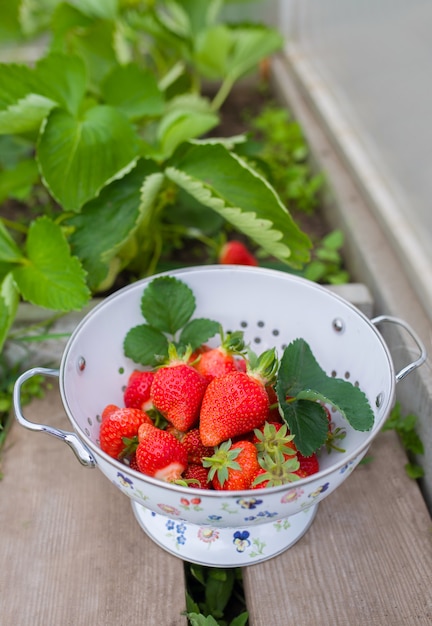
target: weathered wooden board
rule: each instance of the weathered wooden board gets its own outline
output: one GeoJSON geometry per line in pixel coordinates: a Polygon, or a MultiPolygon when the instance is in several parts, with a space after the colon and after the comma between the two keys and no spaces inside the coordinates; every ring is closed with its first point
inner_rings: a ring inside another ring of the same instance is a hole
{"type": "Polygon", "coordinates": [[[394,432],[379,434],[370,450],[371,463],[358,467],[339,488],[319,505],[317,515],[310,529],[298,543],[277,558],[244,569],[244,581],[251,626],[269,626],[279,624],[301,626],[424,626],[432,624],[432,523],[422,496],[415,482],[409,479],[404,471],[405,455],[394,432]]]}
{"type": "MultiPolygon", "coordinates": [[[[156,546],[138,526],[127,498],[111,485],[98,469],[88,469],[81,466],[70,449],[63,443],[41,433],[33,433],[14,423],[9,435],[2,465],[4,477],[0,484],[0,626],[109,626],[161,626],[181,626],[186,624],[183,563],[156,546]]],[[[35,401],[24,410],[29,419],[70,430],[57,390],[52,390],[43,401],[35,401]]]]}

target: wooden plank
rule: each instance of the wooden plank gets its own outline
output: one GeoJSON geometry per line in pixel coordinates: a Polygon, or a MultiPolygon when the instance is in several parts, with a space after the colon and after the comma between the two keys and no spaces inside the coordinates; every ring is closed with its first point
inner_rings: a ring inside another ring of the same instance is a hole
{"type": "MultiPolygon", "coordinates": [[[[12,426],[3,455],[2,468],[4,477],[1,483],[0,526],[0,622],[1,626],[56,625],[62,626],[155,625],[183,626],[188,622],[182,613],[185,609],[184,574],[182,561],[158,548],[138,526],[127,497],[120,493],[98,470],[82,467],[66,444],[44,434],[31,432],[16,424],[12,426]]],[[[52,390],[43,401],[35,401],[24,410],[29,419],[70,430],[57,390],[52,390]]]]}
{"type": "Polygon", "coordinates": [[[250,616],[250,626],[267,626],[275,624],[310,626],[365,626],[393,626],[430,625],[432,621],[432,532],[431,519],[417,484],[407,477],[404,469],[405,455],[394,432],[386,432],[378,435],[370,450],[372,462],[358,467],[339,488],[319,505],[317,516],[310,529],[298,543],[277,558],[243,569],[246,598],[250,616]]]}

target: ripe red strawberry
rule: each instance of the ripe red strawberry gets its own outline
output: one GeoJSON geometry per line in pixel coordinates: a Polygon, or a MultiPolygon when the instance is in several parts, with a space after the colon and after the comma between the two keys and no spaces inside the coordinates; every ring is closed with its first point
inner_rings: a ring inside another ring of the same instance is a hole
{"type": "Polygon", "coordinates": [[[138,465],[136,458],[136,451],[131,457],[129,461],[129,467],[134,470],[136,471],[140,471],[138,465]]]}
{"type": "Polygon", "coordinates": [[[117,410],[110,410],[107,415],[103,418],[100,428],[100,446],[102,450],[112,457],[118,459],[122,458],[127,451],[128,442],[125,440],[130,440],[137,436],[138,430],[143,423],[152,424],[150,417],[143,411],[139,409],[127,408],[117,408],[117,410]]]}
{"type": "Polygon", "coordinates": [[[218,377],[238,369],[235,355],[241,353],[245,348],[242,331],[236,331],[232,333],[228,333],[225,338],[221,332],[222,338],[222,343],[217,347],[203,352],[195,365],[195,369],[205,377],[210,382],[213,378],[218,377]]]}
{"type": "Polygon", "coordinates": [[[201,489],[209,489],[212,487],[208,481],[208,470],[201,464],[189,464],[184,472],[182,477],[187,483],[191,487],[201,489]]]}
{"type": "Polygon", "coordinates": [[[319,461],[316,453],[314,453],[310,456],[306,457],[299,452],[297,452],[297,456],[300,466],[297,472],[296,472],[301,478],[315,474],[319,471],[319,461]]]}
{"type": "Polygon", "coordinates": [[[179,439],[186,449],[188,458],[188,464],[201,464],[203,458],[212,455],[214,452],[214,448],[205,446],[204,445],[201,440],[199,430],[198,428],[193,428],[187,432],[182,434],[179,439]]]}
{"type": "Polygon", "coordinates": [[[101,415],[101,421],[102,421],[107,417],[120,408],[119,406],[112,404],[108,404],[104,409],[101,415]]]}
{"type": "Polygon", "coordinates": [[[231,240],[222,246],[219,256],[219,264],[233,264],[254,266],[258,266],[258,263],[255,257],[247,248],[243,243],[237,240],[231,240]]]}
{"type": "Polygon", "coordinates": [[[258,360],[256,368],[245,373],[236,371],[214,379],[207,387],[201,406],[199,427],[202,443],[207,446],[215,446],[226,440],[248,432],[260,426],[266,421],[269,411],[269,399],[265,387],[268,377],[273,376],[277,365],[274,350],[269,350],[261,355],[258,360]]]}
{"type": "Polygon", "coordinates": [[[281,414],[279,412],[278,398],[275,389],[273,385],[267,385],[266,388],[269,397],[270,405],[270,410],[269,419],[273,422],[278,422],[282,423],[283,421],[281,414]]]}
{"type": "Polygon", "coordinates": [[[214,489],[219,490],[238,490],[249,489],[257,473],[260,469],[255,445],[249,441],[239,441],[234,444],[229,440],[224,442],[219,446],[214,455],[203,460],[203,465],[210,468],[208,476],[214,489]]]}
{"type": "Polygon", "coordinates": [[[154,376],[154,372],[150,371],[144,371],[134,370],[130,375],[124,394],[124,403],[126,407],[139,408],[146,411],[152,408],[152,403],[150,397],[150,389],[154,376]]]}
{"type": "Polygon", "coordinates": [[[139,470],[143,473],[165,481],[172,482],[179,479],[187,467],[187,453],[185,448],[176,438],[173,434],[148,424],[143,424],[140,428],[138,434],[138,445],[136,451],[136,460],[139,470]]]}
{"type": "Polygon", "coordinates": [[[185,432],[195,425],[198,420],[202,399],[208,383],[206,379],[190,365],[178,358],[173,357],[167,365],[163,366],[155,372],[154,378],[152,383],[150,396],[154,406],[176,429],[185,432]]]}

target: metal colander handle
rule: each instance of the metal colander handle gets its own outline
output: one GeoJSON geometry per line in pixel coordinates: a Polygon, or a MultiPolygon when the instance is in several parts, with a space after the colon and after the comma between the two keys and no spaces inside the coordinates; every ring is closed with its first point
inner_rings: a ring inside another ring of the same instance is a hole
{"type": "Polygon", "coordinates": [[[50,426],[29,421],[24,415],[22,411],[21,398],[21,389],[25,381],[37,375],[59,377],[59,370],[40,367],[36,367],[23,372],[16,381],[14,387],[13,398],[15,414],[17,420],[21,425],[30,430],[40,432],[44,432],[57,438],[69,445],[82,465],[89,467],[96,467],[96,460],[88,449],[82,442],[75,433],[55,428],[50,426]]]}
{"type": "Polygon", "coordinates": [[[423,343],[419,337],[410,326],[409,324],[399,318],[385,315],[380,315],[370,320],[372,324],[376,325],[387,322],[400,326],[409,334],[419,350],[419,357],[414,361],[402,368],[395,376],[397,382],[401,381],[406,376],[426,361],[427,355],[425,347],[423,343]]]}

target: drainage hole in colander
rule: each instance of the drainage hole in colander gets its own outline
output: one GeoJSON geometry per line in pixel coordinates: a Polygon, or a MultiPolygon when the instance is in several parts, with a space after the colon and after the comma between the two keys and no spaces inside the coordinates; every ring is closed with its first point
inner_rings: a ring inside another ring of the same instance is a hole
{"type": "Polygon", "coordinates": [[[84,431],[87,436],[90,437],[90,432],[88,428],[85,428],[84,431]]]}
{"type": "Polygon", "coordinates": [[[384,399],[384,395],[382,391],[381,393],[378,394],[375,401],[376,407],[379,408],[382,404],[384,399]]]}
{"type": "Polygon", "coordinates": [[[91,417],[88,417],[87,421],[90,427],[93,425],[93,422],[91,417]]]}
{"type": "MultiPolygon", "coordinates": [[[[96,416],[96,420],[99,424],[100,423],[102,422],[102,418],[100,414],[97,414],[96,416]]],[[[89,420],[90,422],[90,417],[89,420]]]]}

